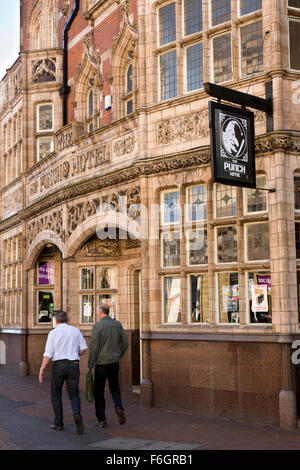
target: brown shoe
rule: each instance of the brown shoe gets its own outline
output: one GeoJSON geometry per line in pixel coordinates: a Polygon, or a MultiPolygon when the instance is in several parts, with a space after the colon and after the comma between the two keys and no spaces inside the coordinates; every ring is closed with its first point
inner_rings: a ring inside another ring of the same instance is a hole
{"type": "Polygon", "coordinates": [[[82,435],[84,432],[84,427],[82,417],[79,415],[75,415],[74,418],[75,423],[76,427],[76,431],[78,435],[82,435]]]}
{"type": "Polygon", "coordinates": [[[51,429],[58,431],[63,431],[63,426],[55,425],[56,424],[51,424],[51,429]]]}
{"type": "Polygon", "coordinates": [[[120,425],[125,424],[126,420],[126,419],[125,415],[124,410],[120,409],[122,408],[117,408],[116,411],[116,413],[118,417],[119,423],[120,425]]]}

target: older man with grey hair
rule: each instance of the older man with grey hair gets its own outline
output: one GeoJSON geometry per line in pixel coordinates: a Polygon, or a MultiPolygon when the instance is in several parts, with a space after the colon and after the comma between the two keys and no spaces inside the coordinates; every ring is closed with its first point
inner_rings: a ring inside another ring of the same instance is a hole
{"type": "Polygon", "coordinates": [[[119,382],[119,363],[128,348],[128,338],[120,322],[109,317],[109,304],[100,304],[97,308],[97,313],[99,321],[94,325],[91,336],[89,348],[88,368],[91,369],[95,366],[94,375],[95,408],[97,419],[96,425],[101,428],[107,427],[105,411],[105,401],[104,392],[106,380],[108,380],[110,390],[114,403],[117,416],[120,424],[124,424],[126,420],[122,403],[119,382]]]}
{"type": "Polygon", "coordinates": [[[81,435],[84,431],[83,421],[81,415],[81,405],[79,391],[79,376],[80,378],[79,363],[80,357],[86,350],[87,346],[82,334],[78,328],[68,325],[68,317],[67,313],[61,310],[54,310],[53,314],[55,318],[57,326],[48,335],[43,359],[39,374],[39,382],[42,383],[44,371],[50,361],[53,361],[51,380],[51,400],[55,416],[54,422],[50,427],[57,431],[62,431],[64,426],[63,419],[62,389],[65,381],[66,381],[68,393],[72,408],[77,434],[81,435]]]}

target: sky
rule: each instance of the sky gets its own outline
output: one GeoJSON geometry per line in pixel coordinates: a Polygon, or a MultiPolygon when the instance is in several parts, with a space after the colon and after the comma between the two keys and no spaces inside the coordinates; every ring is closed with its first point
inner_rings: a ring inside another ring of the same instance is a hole
{"type": "Polygon", "coordinates": [[[19,49],[19,0],[0,0],[0,81],[6,73],[6,69],[11,67],[18,57],[19,49]]]}

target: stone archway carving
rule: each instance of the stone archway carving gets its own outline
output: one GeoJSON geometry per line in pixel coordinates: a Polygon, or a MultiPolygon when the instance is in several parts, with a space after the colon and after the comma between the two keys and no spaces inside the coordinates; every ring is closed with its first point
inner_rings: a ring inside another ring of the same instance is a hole
{"type": "Polygon", "coordinates": [[[38,234],[30,246],[27,253],[27,260],[26,258],[27,269],[31,269],[34,265],[43,247],[50,243],[50,244],[54,245],[59,249],[62,254],[62,258],[65,258],[65,245],[59,237],[56,232],[49,230],[44,230],[38,234]]]}

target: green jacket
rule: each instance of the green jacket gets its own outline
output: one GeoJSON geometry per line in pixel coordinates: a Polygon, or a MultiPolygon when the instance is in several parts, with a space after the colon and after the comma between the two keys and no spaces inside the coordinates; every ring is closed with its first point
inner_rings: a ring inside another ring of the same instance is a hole
{"type": "Polygon", "coordinates": [[[96,365],[101,365],[119,362],[126,351],[128,347],[128,338],[120,322],[117,321],[108,316],[103,318],[102,318],[94,325],[91,336],[89,350],[88,368],[91,369],[96,365]]]}

